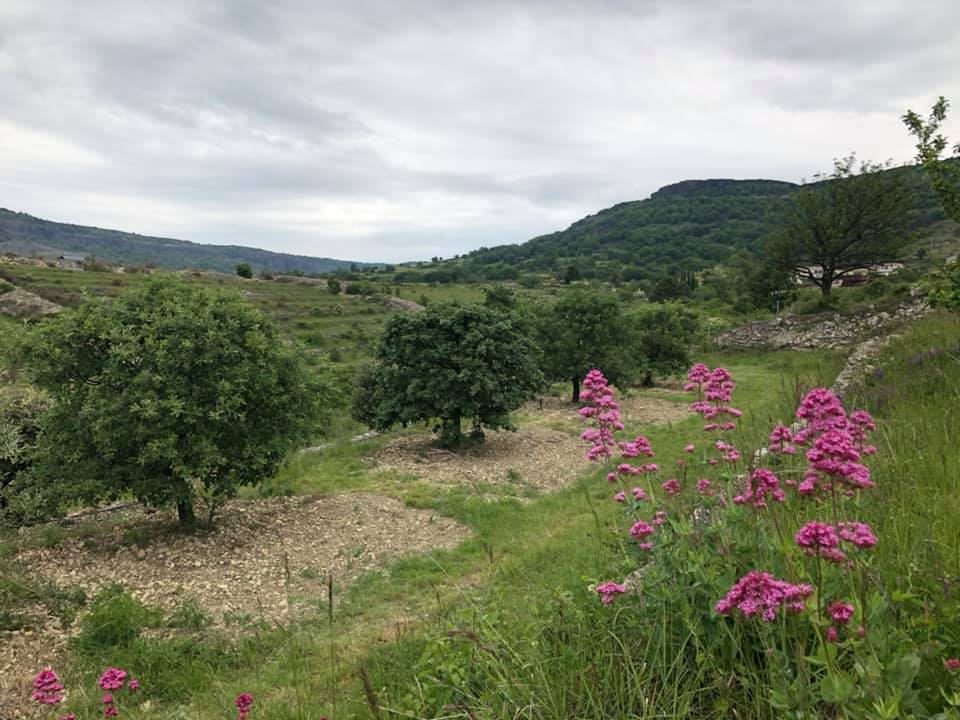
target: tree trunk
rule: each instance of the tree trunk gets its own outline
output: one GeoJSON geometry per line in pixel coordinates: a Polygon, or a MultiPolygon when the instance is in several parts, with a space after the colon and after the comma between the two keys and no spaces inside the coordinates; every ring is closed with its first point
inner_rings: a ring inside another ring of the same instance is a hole
{"type": "Polygon", "coordinates": [[[196,523],[196,518],[193,507],[192,500],[189,498],[182,498],[177,500],[177,506],[178,520],[181,525],[192,525],[196,523]]]}
{"type": "Polygon", "coordinates": [[[442,419],[440,439],[441,445],[446,448],[452,448],[459,447],[461,443],[461,419],[458,414],[452,417],[442,419]]]}
{"type": "Polygon", "coordinates": [[[831,295],[834,277],[833,271],[824,270],[824,271],[820,279],[820,288],[823,296],[826,297],[831,295]]]}
{"type": "Polygon", "coordinates": [[[580,379],[579,375],[574,375],[572,378],[572,398],[571,402],[575,403],[579,402],[580,396],[580,379]]]}

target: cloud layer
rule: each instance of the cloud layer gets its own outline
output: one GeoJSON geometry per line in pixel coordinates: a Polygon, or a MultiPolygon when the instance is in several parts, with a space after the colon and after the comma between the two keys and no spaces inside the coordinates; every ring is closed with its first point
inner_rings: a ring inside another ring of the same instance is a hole
{"type": "Polygon", "coordinates": [[[234,243],[321,256],[389,261],[451,255],[484,245],[519,242],[620,201],[641,198],[666,183],[696,177],[768,177],[795,181],[829,167],[832,158],[856,150],[864,158],[909,160],[913,148],[898,118],[908,106],[922,111],[941,93],[960,101],[960,4],[949,0],[918,5],[905,2],[759,2],[553,1],[355,0],[351,3],[235,0],[177,0],[148,4],[101,0],[6,0],[0,7],[0,205],[53,219],[217,243],[234,243]]]}

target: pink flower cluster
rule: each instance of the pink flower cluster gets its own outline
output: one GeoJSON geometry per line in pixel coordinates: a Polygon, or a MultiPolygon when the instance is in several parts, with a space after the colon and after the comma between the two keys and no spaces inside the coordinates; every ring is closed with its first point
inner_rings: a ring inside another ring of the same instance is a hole
{"type": "Polygon", "coordinates": [[[33,690],[31,694],[31,699],[39,704],[50,705],[62,703],[64,697],[63,693],[64,687],[60,682],[58,677],[51,667],[45,667],[42,671],[35,676],[33,680],[33,690]]]}
{"type": "Polygon", "coordinates": [[[234,704],[238,711],[238,716],[239,720],[245,720],[253,703],[253,697],[248,693],[242,693],[236,697],[234,704]]]}
{"type": "Polygon", "coordinates": [[[592,369],[583,380],[584,389],[580,396],[582,401],[590,403],[577,411],[583,418],[592,418],[596,423],[596,427],[584,431],[580,438],[592,444],[585,457],[590,460],[606,460],[613,456],[613,448],[617,446],[613,433],[624,428],[620,418],[619,407],[604,375],[598,369],[592,369]]]}
{"type": "Polygon", "coordinates": [[[821,492],[833,492],[840,486],[845,487],[844,494],[851,495],[855,490],[873,487],[869,471],[860,461],[863,455],[870,455],[876,452],[876,447],[867,444],[867,434],[877,426],[868,412],[860,410],[853,411],[848,418],[838,398],[826,388],[816,388],[807,393],[795,414],[805,425],[790,437],[790,431],[780,425],[770,435],[770,449],[781,452],[795,451],[795,445],[809,445],[806,455],[808,467],[805,477],[796,488],[800,494],[811,496],[821,492]]]}
{"type": "Polygon", "coordinates": [[[840,541],[843,540],[861,549],[869,549],[877,545],[877,539],[868,524],[857,522],[846,522],[840,523],[836,526],[820,522],[809,522],[796,533],[795,538],[797,545],[804,549],[807,555],[813,557],[819,556],[833,563],[840,563],[847,557],[840,547],[840,541]]]}
{"type": "Polygon", "coordinates": [[[691,405],[691,409],[700,414],[708,421],[704,426],[704,430],[733,430],[736,424],[729,418],[738,418],[742,415],[741,411],[730,405],[733,389],[736,387],[728,370],[720,367],[710,370],[705,364],[697,363],[688,372],[688,383],[684,386],[684,390],[697,392],[699,399],[691,405]],[[730,417],[720,423],[724,415],[730,417]]]}
{"type": "Polygon", "coordinates": [[[775,620],[777,608],[784,607],[794,613],[802,611],[805,606],[805,600],[814,591],[810,585],[803,584],[795,585],[775,578],[766,572],[752,571],[736,582],[723,599],[716,603],[715,610],[721,614],[729,614],[736,608],[746,617],[759,615],[762,620],[769,622],[775,620]]]}
{"type": "MultiPolygon", "coordinates": [[[[104,706],[103,713],[105,717],[116,717],[118,712],[112,692],[121,689],[128,676],[126,671],[118,668],[108,667],[101,675],[98,680],[98,686],[105,691],[109,691],[102,695],[101,700],[104,706]]],[[[135,692],[139,689],[140,685],[138,680],[132,678],[126,683],[128,692],[135,692]]]]}
{"type": "Polygon", "coordinates": [[[788,455],[794,455],[796,452],[796,447],[793,443],[794,439],[789,429],[782,424],[778,423],[770,434],[768,442],[768,451],[788,455]]]}
{"type": "Polygon", "coordinates": [[[599,597],[601,604],[606,605],[612,603],[617,596],[626,592],[625,585],[612,582],[606,582],[596,585],[595,590],[599,597]]]}
{"type": "Polygon", "coordinates": [[[783,503],[786,497],[780,486],[779,478],[770,471],[759,467],[747,476],[743,492],[733,498],[735,504],[749,504],[758,509],[766,507],[768,498],[776,502],[783,503]]]}

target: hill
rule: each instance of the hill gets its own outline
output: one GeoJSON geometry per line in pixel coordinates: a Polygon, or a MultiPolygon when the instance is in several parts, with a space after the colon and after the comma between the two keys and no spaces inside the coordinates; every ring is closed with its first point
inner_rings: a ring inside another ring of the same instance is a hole
{"type": "MultiPolygon", "coordinates": [[[[549,273],[561,278],[572,265],[581,277],[615,281],[654,281],[660,277],[698,271],[727,260],[735,251],[757,252],[761,238],[776,227],[786,199],[800,186],[793,183],[774,180],[709,179],[684,181],[660,188],[647,199],[620,203],[574,223],[567,229],[534,238],[522,244],[480,249],[444,264],[455,279],[509,280],[525,274],[549,273]]],[[[940,204],[914,168],[897,168],[888,172],[905,173],[905,181],[914,189],[915,203],[910,219],[910,226],[924,235],[955,234],[956,226],[945,223],[940,204]]]]}
{"type": "Polygon", "coordinates": [[[149,263],[169,269],[191,268],[231,272],[238,263],[248,262],[255,270],[270,270],[280,272],[322,273],[361,264],[343,260],[280,253],[254,248],[230,245],[209,245],[174,239],[148,236],[106,229],[55,222],[0,208],[0,253],[54,257],[65,253],[80,254],[124,265],[145,265],[149,263]]]}

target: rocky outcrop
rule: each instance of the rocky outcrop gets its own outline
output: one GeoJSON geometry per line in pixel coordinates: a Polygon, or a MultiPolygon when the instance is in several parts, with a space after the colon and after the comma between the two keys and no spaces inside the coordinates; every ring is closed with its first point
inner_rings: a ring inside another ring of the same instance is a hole
{"type": "Polygon", "coordinates": [[[809,317],[780,317],[748,324],[725,332],[713,339],[716,345],[727,348],[800,349],[835,348],[850,346],[880,333],[886,333],[889,329],[920,317],[928,311],[928,307],[922,299],[914,299],[891,311],[870,312],[858,315],[823,314],[809,317]]]}
{"type": "Polygon", "coordinates": [[[0,313],[17,318],[26,318],[31,319],[60,312],[63,308],[58,304],[47,300],[20,287],[12,291],[0,295],[0,313]]]}

